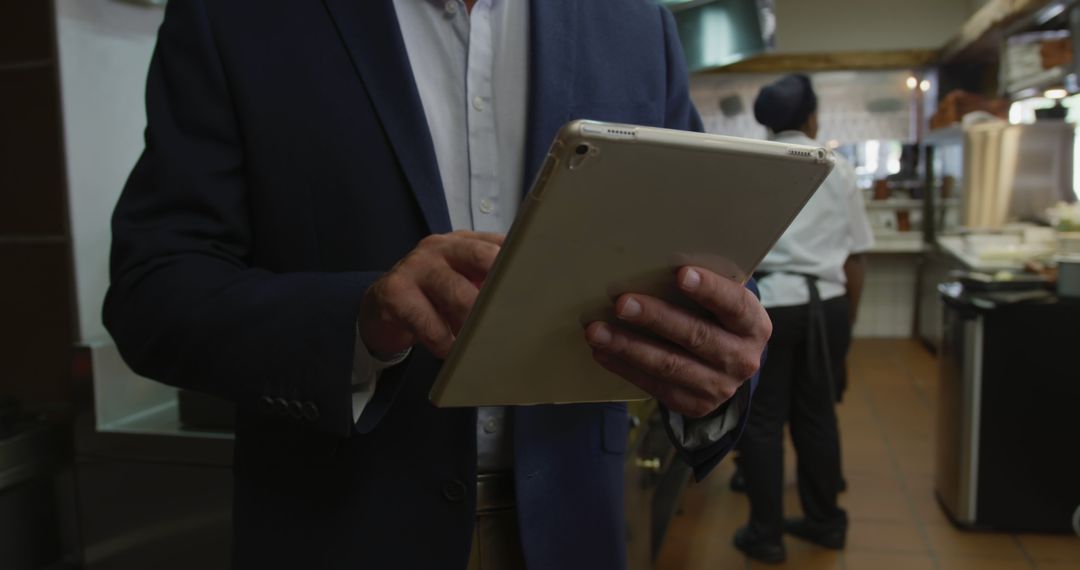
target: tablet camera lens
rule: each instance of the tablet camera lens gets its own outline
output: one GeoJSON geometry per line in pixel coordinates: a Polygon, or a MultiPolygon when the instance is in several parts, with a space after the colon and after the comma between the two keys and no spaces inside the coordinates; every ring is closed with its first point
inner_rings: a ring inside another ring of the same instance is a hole
{"type": "Polygon", "coordinates": [[[581,144],[576,147],[575,151],[577,155],[582,156],[586,155],[589,151],[589,145],[585,144],[581,144]]]}

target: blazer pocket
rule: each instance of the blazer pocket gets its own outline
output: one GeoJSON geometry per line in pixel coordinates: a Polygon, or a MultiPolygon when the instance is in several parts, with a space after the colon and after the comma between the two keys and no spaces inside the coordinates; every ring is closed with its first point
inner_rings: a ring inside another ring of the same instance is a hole
{"type": "Polygon", "coordinates": [[[625,454],[628,448],[629,418],[625,407],[602,406],[601,410],[602,414],[601,438],[603,450],[608,453],[615,454],[625,454]]]}

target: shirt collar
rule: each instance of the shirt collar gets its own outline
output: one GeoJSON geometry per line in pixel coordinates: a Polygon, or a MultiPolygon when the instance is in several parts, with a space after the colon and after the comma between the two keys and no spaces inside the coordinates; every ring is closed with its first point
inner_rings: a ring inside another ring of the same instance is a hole
{"type": "Polygon", "coordinates": [[[775,141],[784,141],[786,142],[799,141],[805,144],[808,140],[809,143],[816,144],[816,142],[801,131],[790,130],[788,131],[783,131],[772,135],[771,139],[775,141]]]}
{"type": "MultiPolygon", "coordinates": [[[[445,6],[450,3],[458,4],[462,0],[422,0],[428,3],[441,9],[445,9],[445,6]]],[[[495,5],[497,2],[497,0],[490,0],[490,4],[495,5]]],[[[464,6],[460,6],[458,7],[464,9],[464,6]]]]}

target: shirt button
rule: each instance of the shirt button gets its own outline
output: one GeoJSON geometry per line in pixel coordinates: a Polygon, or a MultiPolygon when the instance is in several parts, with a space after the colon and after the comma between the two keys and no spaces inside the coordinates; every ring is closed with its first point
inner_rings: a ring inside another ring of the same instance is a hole
{"type": "Polygon", "coordinates": [[[498,427],[498,422],[494,419],[488,419],[484,424],[483,428],[484,432],[488,434],[492,434],[496,432],[498,427]]]}
{"type": "Polygon", "coordinates": [[[481,199],[479,207],[480,211],[485,214],[491,214],[494,208],[494,204],[490,200],[486,199],[481,199]]]}
{"type": "Polygon", "coordinates": [[[452,480],[443,482],[443,495],[445,499],[451,502],[460,502],[465,499],[467,491],[465,486],[462,482],[455,480],[452,480]]]}
{"type": "Polygon", "coordinates": [[[456,14],[458,10],[458,6],[456,0],[449,0],[444,4],[444,9],[447,14],[452,16],[456,14]]]}
{"type": "Polygon", "coordinates": [[[314,403],[309,401],[303,405],[303,415],[308,421],[315,422],[319,419],[320,415],[318,406],[314,403]]]}
{"type": "Polygon", "coordinates": [[[478,111],[483,111],[485,105],[484,98],[480,96],[475,96],[473,100],[473,104],[474,108],[478,111]]]}
{"type": "Polygon", "coordinates": [[[274,413],[275,409],[275,404],[274,399],[267,396],[263,396],[257,400],[257,408],[260,413],[268,415],[274,413]]]}

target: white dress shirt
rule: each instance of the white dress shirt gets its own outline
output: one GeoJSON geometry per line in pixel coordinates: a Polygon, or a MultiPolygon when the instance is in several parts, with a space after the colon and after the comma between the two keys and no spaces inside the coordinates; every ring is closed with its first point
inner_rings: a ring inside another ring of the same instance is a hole
{"type": "MultiPolygon", "coordinates": [[[[528,4],[523,0],[477,0],[470,15],[463,0],[393,0],[402,35],[431,136],[453,229],[505,233],[514,221],[523,194],[527,116],[528,72],[528,4]]],[[[511,467],[505,408],[481,408],[477,416],[478,462],[481,471],[501,470],[511,467]]],[[[358,340],[352,382],[361,389],[353,395],[354,419],[358,419],[373,395],[379,373],[404,359],[405,354],[386,363],[374,359],[358,340]]]]}
{"type": "MultiPolygon", "coordinates": [[[[453,229],[504,233],[510,229],[523,198],[528,100],[529,3],[525,0],[477,0],[470,14],[462,0],[394,0],[394,5],[431,136],[453,229]]],[[[481,473],[512,468],[511,438],[505,408],[479,408],[477,425],[478,467],[481,473]]],[[[724,413],[705,420],[688,420],[676,413],[669,414],[671,428],[677,440],[688,450],[710,445],[737,428],[741,413],[737,406],[729,406],[724,413]]],[[[405,354],[388,362],[379,362],[369,354],[358,337],[352,382],[359,389],[353,396],[354,415],[357,420],[374,393],[379,372],[404,360],[405,354]]]]}
{"type": "MultiPolygon", "coordinates": [[[[764,259],[758,270],[771,274],[758,281],[762,304],[768,308],[800,305],[809,303],[809,292],[804,274],[817,275],[822,301],[846,295],[846,279],[843,266],[849,256],[869,250],[874,242],[861,192],[857,186],[854,171],[848,162],[838,156],[836,167],[764,259]]],[[[801,132],[791,131],[777,134],[775,140],[787,143],[814,146],[822,146],[801,132]]]]}

